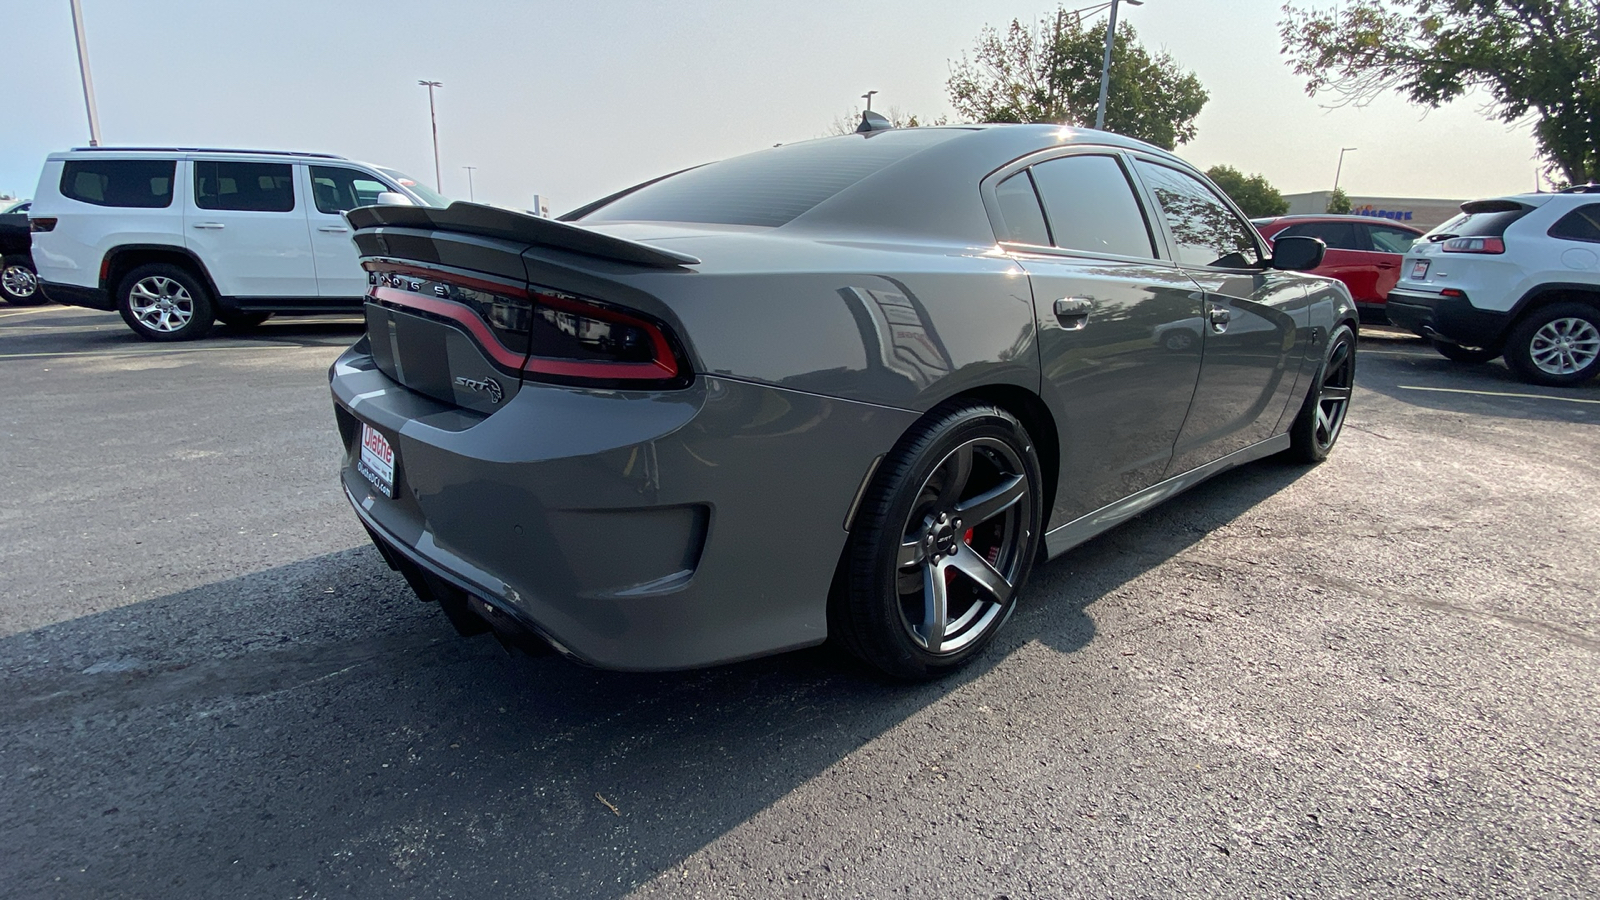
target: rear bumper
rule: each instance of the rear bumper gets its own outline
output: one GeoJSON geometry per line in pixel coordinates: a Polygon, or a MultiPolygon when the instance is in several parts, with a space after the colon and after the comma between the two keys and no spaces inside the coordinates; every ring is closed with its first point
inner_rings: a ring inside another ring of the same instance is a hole
{"type": "Polygon", "coordinates": [[[63,305],[77,306],[106,311],[115,311],[116,307],[115,299],[106,291],[97,287],[88,287],[45,281],[41,279],[38,284],[40,289],[48,300],[63,305]]]}
{"type": "Polygon", "coordinates": [[[489,417],[448,406],[400,387],[372,365],[362,342],[335,362],[331,386],[344,447],[343,485],[362,522],[393,551],[516,619],[581,661],[613,669],[656,670],[703,666],[816,644],[826,637],[826,596],[846,537],[844,519],[864,473],[913,421],[916,414],[726,379],[702,377],[684,391],[630,393],[526,385],[489,417]],[[362,422],[381,430],[395,447],[396,499],[385,498],[356,470],[362,422]]]}
{"type": "Polygon", "coordinates": [[[1499,344],[1510,321],[1509,313],[1483,310],[1474,307],[1466,297],[1447,297],[1437,294],[1397,290],[1388,294],[1387,311],[1390,322],[1424,337],[1439,338],[1469,347],[1493,347],[1499,344]]]}

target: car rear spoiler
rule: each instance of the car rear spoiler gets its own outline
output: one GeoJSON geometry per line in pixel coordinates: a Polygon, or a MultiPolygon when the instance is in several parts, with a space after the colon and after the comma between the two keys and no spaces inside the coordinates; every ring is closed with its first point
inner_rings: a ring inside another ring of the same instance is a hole
{"type": "Polygon", "coordinates": [[[607,235],[576,225],[490,206],[458,201],[443,209],[419,206],[364,206],[344,213],[353,231],[386,226],[451,232],[503,239],[655,268],[674,268],[701,263],[699,258],[646,244],[607,235]]]}

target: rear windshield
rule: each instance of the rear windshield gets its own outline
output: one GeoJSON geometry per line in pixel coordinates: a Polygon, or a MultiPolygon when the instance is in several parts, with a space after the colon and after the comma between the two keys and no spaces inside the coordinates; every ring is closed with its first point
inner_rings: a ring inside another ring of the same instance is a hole
{"type": "Polygon", "coordinates": [[[581,219],[585,222],[626,221],[666,221],[781,227],[841,191],[892,164],[962,133],[958,130],[920,128],[822,139],[782,146],[688,170],[632,192],[581,219]]]}
{"type": "Polygon", "coordinates": [[[1516,209],[1463,214],[1449,221],[1432,231],[1429,236],[1439,235],[1481,237],[1502,237],[1508,226],[1525,215],[1529,210],[1520,207],[1516,209]]]}
{"type": "Polygon", "coordinates": [[[88,159],[84,160],[69,160],[64,163],[60,185],[60,194],[71,199],[100,206],[132,208],[165,208],[171,205],[175,160],[116,160],[88,159]]]}

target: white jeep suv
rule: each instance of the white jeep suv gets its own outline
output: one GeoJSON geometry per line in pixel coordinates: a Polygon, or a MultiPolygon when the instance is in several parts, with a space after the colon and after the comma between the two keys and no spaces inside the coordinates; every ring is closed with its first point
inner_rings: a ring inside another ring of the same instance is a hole
{"type": "Polygon", "coordinates": [[[201,338],[216,320],[243,327],[259,324],[274,313],[348,313],[360,310],[368,284],[341,213],[352,208],[376,203],[380,194],[396,194],[415,205],[444,206],[449,201],[398,172],[325,154],[179,148],[81,148],[48,156],[29,215],[33,252],[41,290],[54,302],[118,312],[137,334],[153,341],[201,338]]]}
{"type": "Polygon", "coordinates": [[[1464,362],[1484,362],[1503,354],[1510,368],[1525,380],[1551,386],[1577,385],[1600,373],[1600,186],[1586,185],[1558,193],[1525,194],[1462,204],[1462,214],[1434,229],[1407,252],[1396,288],[1387,296],[1390,322],[1431,339],[1444,356],[1464,362]]]}

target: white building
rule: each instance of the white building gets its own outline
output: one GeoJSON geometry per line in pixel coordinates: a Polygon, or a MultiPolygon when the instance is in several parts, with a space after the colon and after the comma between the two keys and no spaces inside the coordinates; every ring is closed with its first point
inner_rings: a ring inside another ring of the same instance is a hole
{"type": "MultiPolygon", "coordinates": [[[[1350,195],[1351,213],[1401,222],[1426,231],[1460,213],[1460,204],[1466,201],[1431,198],[1399,198],[1350,195]]],[[[1288,215],[1326,213],[1331,190],[1305,193],[1283,195],[1290,205],[1288,215]]]]}

